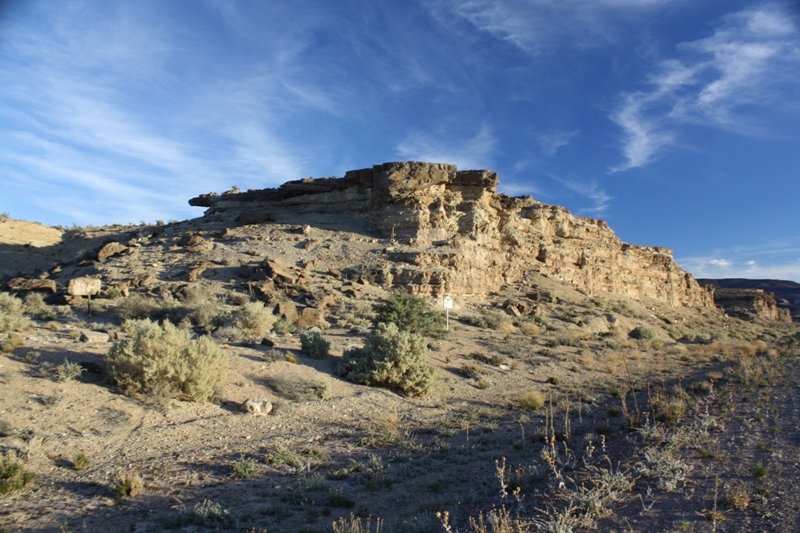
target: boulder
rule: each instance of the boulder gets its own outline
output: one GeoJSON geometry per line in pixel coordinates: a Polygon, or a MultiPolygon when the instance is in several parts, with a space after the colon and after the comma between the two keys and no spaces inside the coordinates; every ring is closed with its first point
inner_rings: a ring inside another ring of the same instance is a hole
{"type": "Polygon", "coordinates": [[[296,322],[298,318],[298,313],[296,305],[292,302],[287,300],[280,302],[275,306],[274,310],[274,314],[278,316],[283,318],[289,322],[296,322]]]}
{"type": "Polygon", "coordinates": [[[128,247],[118,242],[110,242],[102,247],[98,253],[98,261],[103,261],[109,257],[119,254],[128,250],[128,247]]]}
{"type": "Polygon", "coordinates": [[[22,291],[34,291],[36,290],[47,291],[55,293],[57,289],[55,280],[45,279],[36,279],[14,278],[8,282],[8,287],[13,290],[22,291]]]}
{"type": "Polygon", "coordinates": [[[325,318],[325,310],[307,307],[302,310],[296,324],[302,328],[312,327],[325,318]]]}
{"type": "Polygon", "coordinates": [[[212,263],[203,263],[194,265],[190,268],[188,276],[188,282],[195,282],[200,279],[202,275],[209,267],[213,265],[212,263]]]}
{"type": "Polygon", "coordinates": [[[267,276],[280,285],[293,285],[297,282],[298,276],[293,272],[281,261],[277,259],[269,259],[264,262],[264,268],[267,274],[267,276]]]}
{"type": "Polygon", "coordinates": [[[101,290],[101,280],[87,277],[80,277],[69,280],[67,288],[67,294],[74,296],[92,296],[98,294],[101,290]]]}
{"type": "Polygon", "coordinates": [[[155,275],[149,274],[138,274],[133,277],[132,284],[135,287],[146,287],[154,284],[158,282],[158,280],[155,275]]]}
{"type": "Polygon", "coordinates": [[[202,236],[191,233],[185,233],[177,243],[181,246],[197,246],[202,244],[206,242],[206,241],[202,236]]]}
{"type": "Polygon", "coordinates": [[[255,416],[261,416],[269,414],[273,410],[273,405],[269,400],[257,398],[249,398],[241,405],[244,411],[255,416]]]}
{"type": "Polygon", "coordinates": [[[81,330],[79,341],[86,343],[102,343],[109,342],[110,338],[108,333],[103,332],[99,332],[88,330],[81,330]]]}

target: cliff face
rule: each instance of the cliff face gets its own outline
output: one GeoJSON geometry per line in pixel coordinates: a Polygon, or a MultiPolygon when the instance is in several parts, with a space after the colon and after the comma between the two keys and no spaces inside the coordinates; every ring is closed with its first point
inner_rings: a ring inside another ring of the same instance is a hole
{"type": "Polygon", "coordinates": [[[650,297],[674,306],[713,307],[713,290],[703,288],[673,261],[670,249],[623,244],[603,220],[576,217],[561,207],[543,204],[530,197],[510,197],[496,192],[497,174],[488,170],[458,171],[454,165],[401,162],[347,172],[344,178],[312,179],[289,182],[276,189],[252,190],[245,193],[200,196],[189,201],[191,205],[208,207],[206,216],[235,210],[241,223],[256,223],[269,220],[298,223],[306,218],[329,224],[355,222],[372,231],[378,231],[391,241],[375,271],[382,284],[409,286],[418,291],[445,291],[460,294],[483,294],[498,290],[505,284],[519,282],[532,272],[547,275],[593,294],[603,290],[635,298],[650,297]]]}
{"type": "Polygon", "coordinates": [[[773,294],[760,289],[746,289],[716,288],[714,295],[715,302],[729,315],[749,321],[761,320],[791,323],[793,319],[789,309],[780,309],[773,294]]]}
{"type": "MultiPolygon", "coordinates": [[[[780,321],[788,321],[786,317],[788,312],[788,318],[792,321],[800,321],[800,283],[786,280],[758,279],[728,278],[724,279],[697,279],[702,286],[708,284],[715,287],[715,301],[718,289],[759,289],[768,294],[772,294],[778,308],[777,312],[772,310],[767,306],[767,315],[772,316],[778,316],[780,321]]],[[[720,292],[720,300],[717,304],[722,305],[723,296],[720,292]]]]}

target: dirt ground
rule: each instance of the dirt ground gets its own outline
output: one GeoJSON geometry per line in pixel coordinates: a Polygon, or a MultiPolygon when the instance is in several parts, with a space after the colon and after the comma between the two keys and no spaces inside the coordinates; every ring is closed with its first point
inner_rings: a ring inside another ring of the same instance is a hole
{"type": "Polygon", "coordinates": [[[457,298],[446,337],[428,342],[438,384],[431,396],[407,399],[390,390],[353,384],[333,372],[344,350],[361,345],[368,330],[367,310],[388,292],[363,280],[355,293],[344,290],[354,282],[330,273],[358,262],[367,266],[384,242],[363,233],[315,229],[313,245],[292,226],[238,228],[195,254],[175,244],[187,232],[221,232],[226,222],[190,221],[155,231],[133,227],[71,230],[57,240],[54,232],[36,246],[6,242],[0,249],[60,260],[48,273],[60,282],[81,275],[95,275],[116,292],[97,299],[92,317],[85,302],[74,304],[70,312],[34,321],[31,328],[10,335],[14,345],[0,357],[0,449],[39,477],[26,489],[0,496],[0,531],[73,532],[230,531],[309,532],[375,530],[380,518],[383,533],[405,532],[553,530],[561,519],[563,531],[798,531],[800,502],[794,489],[800,462],[799,368],[796,326],[746,323],[714,312],[672,308],[606,294],[592,297],[549,278],[530,279],[482,299],[457,298]],[[196,284],[224,306],[232,294],[251,295],[237,272],[240,264],[275,256],[308,272],[308,293],[335,294],[336,303],[327,309],[322,335],[331,343],[330,356],[316,361],[301,352],[298,332],[269,334],[270,346],[230,342],[222,347],[229,356],[228,378],[210,403],[195,403],[163,398],[124,396],[109,382],[103,364],[121,324],[114,309],[126,298],[118,284],[152,273],[157,285],[129,290],[159,300],[161,285],[173,291],[184,284],[191,265],[203,260],[212,264],[196,284]],[[539,303],[535,329],[507,314],[502,303],[530,292],[532,287],[548,298],[539,303]],[[100,263],[86,258],[109,239],[127,243],[129,251],[100,263]],[[131,498],[115,499],[113,488],[126,475],[143,479],[143,492],[131,498]],[[47,369],[66,362],[84,364],[88,371],[60,382],[47,369]],[[275,407],[269,415],[255,417],[241,408],[248,398],[269,399],[275,407]],[[626,334],[640,325],[655,332],[655,338],[636,341],[626,334]],[[323,381],[330,387],[328,400],[309,393],[308,385],[323,381]],[[515,529],[497,522],[499,508],[517,519],[515,529]],[[525,396],[539,391],[545,405],[525,407],[525,396]],[[693,332],[705,333],[701,339],[674,341],[693,332]],[[86,469],[75,468],[79,454],[90,460],[86,469]],[[484,526],[468,522],[482,512],[487,516],[484,526]],[[603,480],[619,481],[616,493],[603,480]],[[436,513],[448,513],[446,527],[436,513]]]}

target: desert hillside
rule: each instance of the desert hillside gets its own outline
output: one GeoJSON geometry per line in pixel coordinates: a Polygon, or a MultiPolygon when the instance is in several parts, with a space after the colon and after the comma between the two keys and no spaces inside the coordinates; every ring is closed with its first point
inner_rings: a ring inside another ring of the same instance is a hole
{"type": "Polygon", "coordinates": [[[207,211],[196,219],[166,224],[57,229],[10,219],[0,222],[3,291],[0,295],[0,451],[0,531],[33,531],[472,532],[577,531],[796,531],[800,501],[792,487],[798,476],[798,348],[800,329],[760,297],[758,309],[735,317],[714,305],[714,289],[701,285],[675,263],[668,249],[622,243],[604,221],[576,217],[563,208],[498,194],[496,173],[458,170],[454,166],[408,162],[378,165],[336,178],[296,180],[274,189],[203,195],[190,201],[207,211]]]}

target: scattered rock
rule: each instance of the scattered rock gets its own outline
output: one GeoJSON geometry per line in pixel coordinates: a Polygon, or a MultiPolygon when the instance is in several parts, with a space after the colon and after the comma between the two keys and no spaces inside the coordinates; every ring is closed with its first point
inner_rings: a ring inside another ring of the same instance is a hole
{"type": "Polygon", "coordinates": [[[8,287],[13,290],[22,291],[29,291],[36,290],[47,291],[55,293],[57,289],[55,280],[46,279],[36,279],[14,278],[8,282],[8,287]]]}
{"type": "Polygon", "coordinates": [[[289,322],[293,322],[297,321],[298,313],[296,305],[292,302],[287,300],[280,302],[275,306],[274,310],[274,314],[278,316],[283,318],[289,322]]]}
{"type": "Polygon", "coordinates": [[[103,261],[109,257],[119,254],[128,250],[128,247],[118,242],[110,242],[101,248],[98,254],[98,261],[103,261]]]}
{"type": "Polygon", "coordinates": [[[280,285],[294,285],[298,280],[298,276],[294,273],[281,261],[277,259],[267,259],[264,263],[264,268],[267,274],[267,276],[280,285]]]}
{"type": "Polygon", "coordinates": [[[81,330],[80,336],[79,338],[81,342],[88,343],[100,343],[109,342],[110,338],[108,333],[103,332],[99,332],[88,330],[81,330]]]}
{"type": "Polygon", "coordinates": [[[267,415],[272,411],[273,407],[272,403],[269,400],[256,398],[252,398],[245,401],[242,405],[244,411],[255,416],[267,415]]]}
{"type": "Polygon", "coordinates": [[[138,274],[133,277],[132,286],[137,287],[146,287],[154,284],[158,282],[158,280],[155,275],[149,274],[138,274]]]}
{"type": "Polygon", "coordinates": [[[321,309],[307,307],[302,310],[296,324],[302,328],[312,327],[325,318],[325,312],[321,309]]]}
{"type": "Polygon", "coordinates": [[[67,288],[67,294],[74,296],[90,296],[98,294],[101,290],[101,281],[100,279],[85,277],[78,278],[74,278],[69,280],[67,288]]]}

